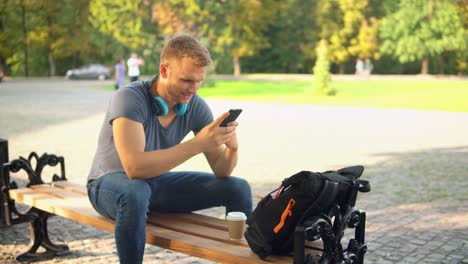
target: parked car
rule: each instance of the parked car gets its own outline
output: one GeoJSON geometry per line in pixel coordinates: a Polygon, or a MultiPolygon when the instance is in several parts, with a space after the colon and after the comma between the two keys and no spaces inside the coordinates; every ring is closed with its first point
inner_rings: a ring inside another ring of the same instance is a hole
{"type": "Polygon", "coordinates": [[[67,71],[65,77],[68,79],[94,79],[103,80],[111,78],[111,72],[109,68],[105,66],[98,64],[88,64],[76,69],[72,69],[67,71]]]}

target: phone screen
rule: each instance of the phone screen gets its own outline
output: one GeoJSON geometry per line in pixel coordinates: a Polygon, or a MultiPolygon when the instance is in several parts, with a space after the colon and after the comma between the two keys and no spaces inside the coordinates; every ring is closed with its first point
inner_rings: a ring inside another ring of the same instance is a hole
{"type": "Polygon", "coordinates": [[[233,109],[229,110],[230,115],[225,119],[224,119],[220,125],[222,127],[226,127],[228,123],[235,121],[242,111],[242,109],[233,109]]]}

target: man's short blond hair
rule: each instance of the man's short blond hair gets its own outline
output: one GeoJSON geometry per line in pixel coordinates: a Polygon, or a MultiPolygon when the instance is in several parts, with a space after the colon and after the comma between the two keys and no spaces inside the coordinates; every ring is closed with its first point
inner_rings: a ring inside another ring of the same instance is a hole
{"type": "Polygon", "coordinates": [[[207,48],[202,45],[197,39],[191,36],[187,35],[181,35],[171,38],[162,50],[160,58],[161,63],[167,63],[174,58],[179,60],[185,57],[190,58],[194,60],[196,65],[204,67],[209,66],[212,62],[211,56],[207,48]]]}

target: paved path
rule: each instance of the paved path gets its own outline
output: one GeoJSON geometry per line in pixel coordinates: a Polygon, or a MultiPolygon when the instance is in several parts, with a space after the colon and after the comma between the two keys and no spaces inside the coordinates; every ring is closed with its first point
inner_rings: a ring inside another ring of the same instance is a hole
{"type": "MultiPolygon", "coordinates": [[[[319,171],[357,164],[366,165],[364,177],[371,180],[373,189],[371,193],[361,195],[357,205],[368,212],[367,237],[369,251],[366,255],[366,263],[468,263],[468,182],[468,113],[452,113],[431,111],[290,105],[219,100],[207,100],[216,115],[231,108],[243,108],[238,135],[241,145],[241,157],[235,174],[245,177],[252,183],[255,194],[263,195],[276,187],[281,179],[300,170],[319,171]]],[[[97,88],[103,83],[91,81],[70,81],[37,79],[33,81],[11,81],[0,84],[0,138],[8,138],[10,145],[10,158],[29,155],[30,150],[64,155],[69,181],[84,184],[107,103],[112,92],[97,88]]],[[[52,238],[66,243],[74,250],[71,255],[58,258],[47,263],[118,263],[112,234],[57,217],[50,219],[52,238]]],[[[12,262],[13,256],[25,250],[29,235],[26,224],[0,229],[0,262],[12,262]]],[[[145,255],[145,263],[211,263],[148,245],[145,255]]],[[[194,157],[180,169],[210,170],[202,157],[194,157]]],[[[221,207],[203,211],[209,215],[222,217],[223,213],[221,207]]],[[[17,181],[24,181],[24,175],[13,175],[17,181]]]]}

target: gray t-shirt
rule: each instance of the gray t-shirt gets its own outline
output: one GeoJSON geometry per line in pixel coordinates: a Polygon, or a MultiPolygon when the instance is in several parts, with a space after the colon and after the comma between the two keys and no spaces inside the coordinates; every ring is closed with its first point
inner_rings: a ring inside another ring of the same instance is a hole
{"type": "Polygon", "coordinates": [[[115,147],[112,126],[113,120],[119,117],[125,117],[143,124],[146,141],[145,151],[149,151],[169,148],[180,143],[187,134],[191,131],[197,133],[207,125],[213,121],[213,116],[209,107],[201,97],[194,95],[190,100],[187,111],[184,116],[177,116],[173,122],[169,127],[165,128],[160,124],[158,118],[152,111],[150,105],[150,95],[148,91],[153,81],[146,80],[133,82],[121,89],[117,90],[111,99],[101,129],[98,140],[97,148],[88,177],[88,181],[112,172],[123,172],[124,170],[115,147]]]}

